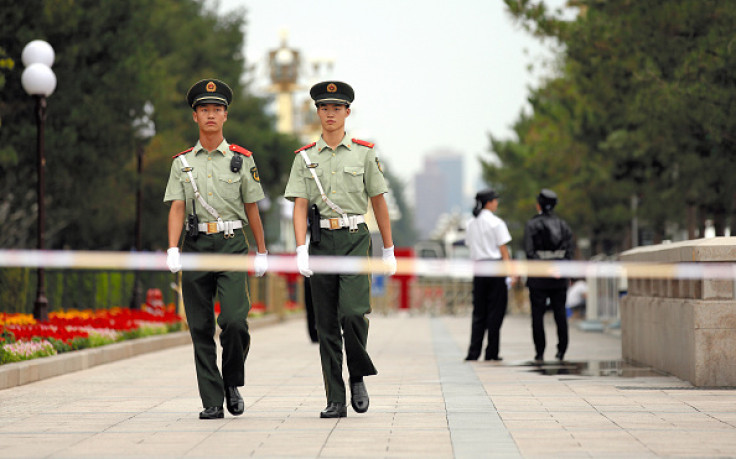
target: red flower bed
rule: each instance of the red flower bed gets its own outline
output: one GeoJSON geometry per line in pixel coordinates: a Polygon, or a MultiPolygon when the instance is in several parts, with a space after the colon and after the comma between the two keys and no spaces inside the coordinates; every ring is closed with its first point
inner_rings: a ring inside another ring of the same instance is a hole
{"type": "Polygon", "coordinates": [[[89,338],[89,330],[112,330],[123,333],[131,333],[140,329],[142,325],[153,324],[158,324],[172,328],[176,328],[181,325],[182,319],[175,311],[173,303],[168,308],[160,307],[149,307],[144,310],[133,310],[126,308],[116,308],[96,311],[86,310],[82,311],[74,310],[63,312],[51,312],[47,322],[38,323],[31,316],[19,314],[1,314],[0,319],[0,345],[7,341],[30,341],[36,339],[47,339],[51,338],[66,343],[70,343],[76,338],[89,338]],[[12,333],[12,338],[8,336],[8,332],[12,333]]]}

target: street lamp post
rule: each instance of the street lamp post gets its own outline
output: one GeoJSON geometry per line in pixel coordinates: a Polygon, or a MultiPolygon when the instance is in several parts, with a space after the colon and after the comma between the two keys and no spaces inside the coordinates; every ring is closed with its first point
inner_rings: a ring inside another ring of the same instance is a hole
{"type": "MultiPolygon", "coordinates": [[[[136,142],[137,174],[136,203],[136,215],[134,235],[134,248],[137,253],[142,252],[142,209],[143,193],[142,188],[145,144],[149,139],[155,135],[155,126],[152,118],[153,116],[154,108],[151,102],[147,100],[143,107],[143,114],[133,120],[133,127],[135,132],[136,142]]],[[[131,309],[139,309],[143,300],[143,290],[140,272],[136,270],[134,276],[134,281],[133,292],[130,305],[131,309]]]]}
{"type": "MultiPolygon", "coordinates": [[[[36,99],[37,143],[37,197],[38,201],[37,244],[38,250],[44,250],[45,207],[44,203],[45,181],[44,130],[47,107],[46,98],[52,94],[56,86],[56,77],[51,68],[55,57],[53,49],[46,41],[34,40],[26,45],[22,53],[21,60],[26,67],[21,76],[21,82],[25,91],[36,99]]],[[[48,317],[48,302],[45,292],[45,272],[43,267],[39,267],[37,278],[37,295],[34,303],[33,316],[37,321],[46,321],[48,317]]]]}

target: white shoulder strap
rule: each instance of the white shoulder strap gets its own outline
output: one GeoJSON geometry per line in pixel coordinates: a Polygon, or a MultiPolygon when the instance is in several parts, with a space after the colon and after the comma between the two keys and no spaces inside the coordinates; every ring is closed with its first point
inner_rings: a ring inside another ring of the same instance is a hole
{"type": "Polygon", "coordinates": [[[344,218],[347,223],[348,217],[346,212],[342,210],[339,206],[330,200],[327,196],[317,175],[315,169],[314,171],[316,165],[312,163],[305,150],[299,151],[306,164],[306,165],[314,179],[320,192],[323,201],[333,210],[344,218]]]}
{"type": "Polygon", "coordinates": [[[192,172],[191,174],[192,169],[189,164],[184,155],[179,156],[179,157],[184,168],[183,167],[182,171],[187,173],[193,188],[195,196],[203,207],[214,217],[216,218],[218,222],[222,222],[221,218],[216,210],[206,202],[199,192],[195,181],[192,172]]]}

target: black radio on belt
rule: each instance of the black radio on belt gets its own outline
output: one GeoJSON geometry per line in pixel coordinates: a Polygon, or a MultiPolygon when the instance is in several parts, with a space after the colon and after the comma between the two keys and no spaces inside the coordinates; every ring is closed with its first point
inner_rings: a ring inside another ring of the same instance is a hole
{"type": "Polygon", "coordinates": [[[196,214],[195,203],[192,199],[192,210],[193,210],[192,214],[187,215],[187,235],[193,239],[197,238],[199,234],[198,223],[198,218],[196,214]]]}
{"type": "Polygon", "coordinates": [[[237,173],[241,169],[243,162],[242,156],[238,154],[234,154],[231,159],[230,168],[232,172],[237,173]]]}
{"type": "Polygon", "coordinates": [[[313,204],[310,208],[308,214],[308,224],[310,232],[310,241],[314,244],[318,244],[321,240],[320,215],[319,211],[316,204],[313,204]]]}

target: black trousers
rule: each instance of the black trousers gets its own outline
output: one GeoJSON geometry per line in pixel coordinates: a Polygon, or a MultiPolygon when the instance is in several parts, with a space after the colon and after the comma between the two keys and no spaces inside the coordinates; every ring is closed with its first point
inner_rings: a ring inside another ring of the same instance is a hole
{"type": "Polygon", "coordinates": [[[508,292],[504,277],[485,277],[475,276],[473,280],[473,307],[470,343],[466,359],[471,360],[477,360],[481,352],[484,337],[487,331],[488,338],[485,356],[485,360],[497,359],[499,352],[500,330],[507,308],[508,292]]]}
{"type": "Polygon", "coordinates": [[[558,343],[557,347],[558,353],[564,355],[568,346],[568,327],[565,307],[567,288],[545,289],[531,288],[530,286],[529,290],[531,306],[532,320],[532,331],[536,354],[536,356],[543,356],[546,345],[543,317],[548,307],[547,302],[549,299],[549,308],[552,309],[557,329],[558,343]]]}

